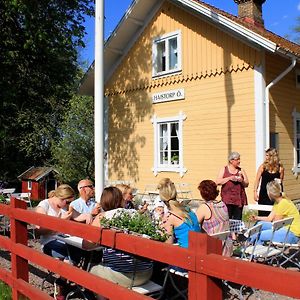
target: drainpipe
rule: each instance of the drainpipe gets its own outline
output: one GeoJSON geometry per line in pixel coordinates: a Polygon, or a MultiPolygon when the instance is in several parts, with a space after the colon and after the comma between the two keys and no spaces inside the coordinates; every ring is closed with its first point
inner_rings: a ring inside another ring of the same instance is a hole
{"type": "Polygon", "coordinates": [[[290,66],[272,81],[265,89],[265,140],[266,144],[265,146],[267,150],[270,146],[270,139],[269,135],[270,133],[269,114],[269,91],[271,87],[272,87],[278,82],[286,75],[295,67],[297,61],[295,57],[292,57],[292,62],[290,66]]]}

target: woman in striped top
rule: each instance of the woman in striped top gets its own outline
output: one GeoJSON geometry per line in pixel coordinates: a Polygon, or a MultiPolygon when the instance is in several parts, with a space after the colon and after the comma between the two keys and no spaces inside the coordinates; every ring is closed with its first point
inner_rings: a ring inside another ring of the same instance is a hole
{"type": "MultiPolygon", "coordinates": [[[[152,273],[152,262],[145,260],[136,258],[123,252],[110,248],[106,248],[103,252],[103,260],[101,264],[92,267],[90,272],[98,276],[118,284],[125,287],[139,286],[150,280],[152,273]]],[[[103,212],[97,215],[92,224],[95,226],[100,226],[100,220],[108,214],[111,215],[114,210],[119,212],[123,203],[123,197],[121,191],[115,187],[106,187],[103,191],[100,202],[103,212]]],[[[99,295],[98,299],[103,299],[99,295]]]]}
{"type": "MultiPolygon", "coordinates": [[[[217,186],[215,182],[211,180],[204,180],[199,184],[198,188],[202,197],[206,202],[198,208],[196,212],[197,217],[204,231],[209,235],[220,232],[229,230],[229,219],[227,207],[225,203],[220,200],[216,200],[219,193],[217,186]]],[[[228,256],[232,255],[232,240],[227,240],[223,247],[223,255],[228,256]]]]}

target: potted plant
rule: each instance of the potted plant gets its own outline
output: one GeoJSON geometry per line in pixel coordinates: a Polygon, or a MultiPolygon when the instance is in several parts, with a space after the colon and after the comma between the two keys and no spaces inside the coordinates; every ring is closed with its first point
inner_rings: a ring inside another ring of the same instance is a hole
{"type": "Polygon", "coordinates": [[[168,234],[159,226],[158,222],[154,222],[151,217],[145,214],[141,214],[137,212],[135,213],[123,211],[120,211],[120,213],[116,213],[111,219],[105,218],[101,219],[100,223],[102,227],[115,229],[120,230],[126,233],[133,234],[163,242],[168,239],[168,234]]]}
{"type": "Polygon", "coordinates": [[[177,165],[179,161],[179,156],[177,154],[173,154],[173,157],[172,155],[171,160],[172,164],[176,164],[177,165]]]}

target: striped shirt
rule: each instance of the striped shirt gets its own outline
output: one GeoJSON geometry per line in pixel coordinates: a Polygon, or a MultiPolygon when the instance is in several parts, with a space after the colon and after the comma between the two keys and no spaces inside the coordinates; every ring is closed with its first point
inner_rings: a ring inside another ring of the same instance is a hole
{"type": "Polygon", "coordinates": [[[109,248],[106,248],[103,252],[103,264],[108,267],[117,272],[128,273],[130,273],[140,271],[145,271],[151,269],[153,265],[152,262],[145,260],[138,259],[130,255],[120,251],[109,248]]]}

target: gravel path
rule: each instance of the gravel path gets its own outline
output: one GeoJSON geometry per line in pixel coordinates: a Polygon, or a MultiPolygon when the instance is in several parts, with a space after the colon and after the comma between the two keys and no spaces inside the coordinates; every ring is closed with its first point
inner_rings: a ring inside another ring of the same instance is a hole
{"type": "MultiPolygon", "coordinates": [[[[29,268],[30,272],[29,278],[30,284],[38,288],[41,288],[42,281],[48,274],[47,270],[39,266],[32,264],[31,263],[29,268]]],[[[255,299],[263,299],[267,300],[271,299],[286,300],[293,299],[288,297],[277,295],[270,293],[262,291],[255,295],[250,295],[250,292],[246,298],[250,300],[255,299]]],[[[10,253],[0,248],[0,268],[11,269],[10,257],[10,253]]],[[[44,285],[44,289],[49,295],[53,295],[54,290],[53,287],[53,278],[54,277],[50,276],[44,285]]],[[[28,243],[30,247],[32,247],[40,251],[40,245],[38,241],[31,238],[28,243]]],[[[223,299],[239,299],[229,294],[228,294],[223,299]]],[[[77,298],[71,298],[74,299],[79,299],[77,298]]]]}

